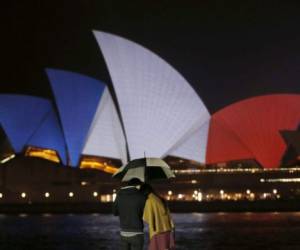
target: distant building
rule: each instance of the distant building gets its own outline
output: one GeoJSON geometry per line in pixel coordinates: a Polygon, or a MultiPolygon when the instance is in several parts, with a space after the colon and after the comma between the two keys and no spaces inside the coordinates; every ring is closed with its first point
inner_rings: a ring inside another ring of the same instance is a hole
{"type": "MultiPolygon", "coordinates": [[[[272,169],[291,164],[284,159],[288,147],[279,132],[286,130],[295,130],[300,122],[300,94],[273,94],[249,98],[230,105],[211,115],[204,103],[181,74],[160,57],[144,47],[124,38],[103,32],[94,31],[94,34],[104,57],[112,81],[113,89],[109,88],[101,81],[79,74],[56,69],[46,69],[48,78],[53,91],[54,101],[38,97],[10,94],[0,94],[0,121],[2,127],[0,161],[5,163],[15,154],[40,157],[68,166],[84,168],[95,168],[111,173],[129,160],[146,156],[178,159],[174,166],[182,159],[187,162],[195,162],[199,168],[215,169],[238,168],[261,168],[272,169]]],[[[292,151],[298,150],[294,142],[288,144],[292,151]]]]}

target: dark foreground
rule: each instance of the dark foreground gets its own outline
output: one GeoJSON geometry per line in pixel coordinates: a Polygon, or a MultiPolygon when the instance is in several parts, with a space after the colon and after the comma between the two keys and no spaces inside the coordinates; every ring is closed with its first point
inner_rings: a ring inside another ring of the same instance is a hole
{"type": "MultiPolygon", "coordinates": [[[[251,250],[258,249],[265,250],[269,249],[276,250],[300,250],[300,212],[290,212],[288,213],[215,213],[203,214],[199,213],[183,214],[172,214],[177,227],[176,232],[177,249],[200,250],[251,250]]],[[[98,214],[82,214],[78,215],[70,214],[63,215],[55,214],[31,215],[24,214],[14,215],[6,215],[2,214],[0,217],[0,249],[11,250],[41,250],[81,250],[118,249],[118,219],[110,215],[98,214]]]]}

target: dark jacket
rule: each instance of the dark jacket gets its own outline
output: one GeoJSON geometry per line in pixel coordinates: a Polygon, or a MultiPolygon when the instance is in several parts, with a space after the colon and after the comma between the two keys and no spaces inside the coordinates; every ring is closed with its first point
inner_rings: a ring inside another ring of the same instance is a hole
{"type": "Polygon", "coordinates": [[[143,232],[143,219],[142,221],[144,206],[145,206],[146,198],[141,191],[134,187],[126,187],[128,188],[123,188],[118,191],[116,198],[113,204],[113,214],[120,217],[120,223],[121,231],[132,232],[143,232]]]}

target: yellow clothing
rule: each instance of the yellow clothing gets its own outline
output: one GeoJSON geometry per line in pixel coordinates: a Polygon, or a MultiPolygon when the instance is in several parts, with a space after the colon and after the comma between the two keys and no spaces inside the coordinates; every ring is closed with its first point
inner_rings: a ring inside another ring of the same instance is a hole
{"type": "Polygon", "coordinates": [[[149,227],[150,240],[154,235],[165,232],[170,231],[175,227],[171,218],[169,209],[165,206],[161,199],[152,193],[150,193],[146,202],[144,210],[143,219],[144,221],[148,223],[149,227]]]}

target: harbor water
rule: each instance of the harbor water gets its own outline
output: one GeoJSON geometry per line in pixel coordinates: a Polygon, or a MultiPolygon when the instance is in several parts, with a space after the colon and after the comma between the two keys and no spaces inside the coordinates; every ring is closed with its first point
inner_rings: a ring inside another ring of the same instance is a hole
{"type": "MultiPolygon", "coordinates": [[[[250,250],[258,249],[265,250],[269,249],[276,250],[300,250],[300,212],[287,213],[206,213],[172,214],[176,225],[176,249],[181,250],[250,250]]],[[[12,215],[0,214],[0,249],[11,250],[83,250],[118,249],[119,237],[118,218],[111,215],[101,214],[46,214],[34,215],[24,214],[12,215]]]]}

